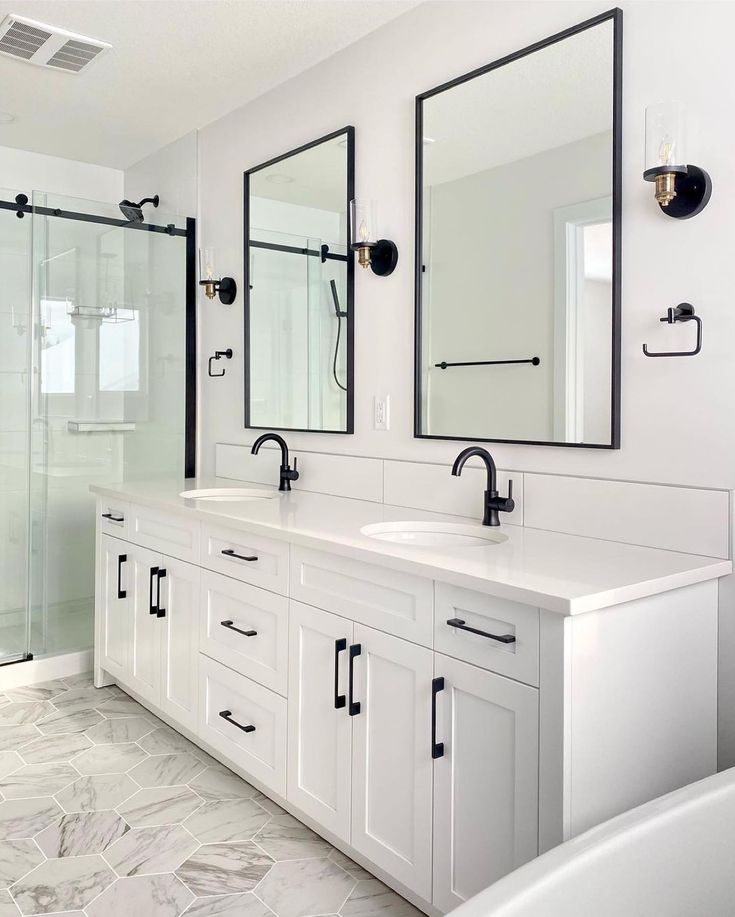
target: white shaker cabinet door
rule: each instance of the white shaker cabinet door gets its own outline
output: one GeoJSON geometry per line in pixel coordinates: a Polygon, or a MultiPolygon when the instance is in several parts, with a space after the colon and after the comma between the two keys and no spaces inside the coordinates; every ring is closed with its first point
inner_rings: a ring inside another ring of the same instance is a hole
{"type": "Polygon", "coordinates": [[[291,601],[289,612],[289,674],[287,799],[306,814],[348,843],[350,842],[352,723],[347,704],[348,649],[352,642],[353,622],[330,613],[291,601]]]}
{"type": "Polygon", "coordinates": [[[437,720],[436,735],[439,755],[434,762],[434,813],[433,904],[444,913],[452,910],[487,886],[536,855],[538,824],[538,690],[437,653],[435,659],[437,720]]]}
{"type": "Polygon", "coordinates": [[[102,534],[99,539],[100,550],[99,565],[100,580],[97,595],[97,619],[101,629],[101,666],[115,678],[126,680],[133,629],[131,613],[132,606],[131,591],[132,584],[130,546],[117,538],[102,534]]]}
{"type": "Polygon", "coordinates": [[[185,727],[195,731],[198,723],[197,713],[198,705],[199,598],[201,573],[198,567],[167,557],[162,557],[158,576],[162,577],[161,592],[161,606],[158,610],[158,618],[161,631],[161,686],[160,705],[163,711],[185,727]]]}
{"type": "Polygon", "coordinates": [[[159,574],[161,567],[161,558],[159,554],[138,546],[130,545],[128,553],[131,578],[129,587],[132,604],[132,623],[133,627],[128,672],[125,682],[143,698],[158,706],[160,699],[161,673],[161,636],[163,629],[157,610],[159,592],[164,588],[159,574]]]}
{"type": "Polygon", "coordinates": [[[348,690],[348,709],[352,699],[353,745],[352,846],[427,901],[431,898],[432,813],[431,698],[434,655],[430,650],[356,623],[348,667],[353,669],[353,691],[348,690]]]}

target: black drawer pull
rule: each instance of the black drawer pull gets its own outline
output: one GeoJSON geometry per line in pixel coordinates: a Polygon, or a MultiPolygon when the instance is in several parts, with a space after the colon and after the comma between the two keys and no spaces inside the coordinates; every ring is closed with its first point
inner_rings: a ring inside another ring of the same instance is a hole
{"type": "Polygon", "coordinates": [[[149,614],[154,615],[158,613],[158,608],[154,598],[154,583],[157,579],[159,568],[157,567],[150,567],[149,597],[149,614]]]}
{"type": "Polygon", "coordinates": [[[167,572],[165,568],[162,568],[157,571],[157,589],[156,612],[158,617],[161,618],[165,617],[167,610],[161,607],[161,599],[160,595],[161,589],[161,579],[167,576],[167,572]]]}
{"type": "Polygon", "coordinates": [[[118,556],[117,573],[117,599],[125,599],[127,595],[127,592],[121,588],[121,572],[122,564],[127,561],[127,554],[122,554],[118,556]]]}
{"type": "Polygon", "coordinates": [[[237,553],[232,549],[224,549],[220,552],[226,556],[250,562],[254,562],[258,560],[258,556],[247,556],[241,555],[237,553]]]}
{"type": "Polygon", "coordinates": [[[253,630],[242,630],[235,626],[233,620],[226,620],[220,622],[221,626],[225,627],[242,635],[249,637],[253,637],[257,635],[257,631],[253,630]]]}
{"type": "Polygon", "coordinates": [[[228,709],[223,711],[219,712],[219,716],[235,727],[246,733],[251,733],[255,731],[256,727],[253,725],[243,725],[237,722],[232,716],[232,712],[228,709]]]}
{"type": "Polygon", "coordinates": [[[445,681],[444,677],[437,677],[432,680],[432,699],[431,722],[431,753],[432,759],[437,759],[444,756],[444,742],[436,742],[436,710],[437,694],[445,689],[445,681]]]}
{"type": "Polygon", "coordinates": [[[339,695],[339,654],[347,649],[347,642],[346,638],[342,638],[335,640],[334,675],[334,705],[335,709],[340,709],[346,707],[346,698],[344,694],[339,695]]]}
{"type": "Polygon", "coordinates": [[[120,523],[124,522],[124,515],[120,516],[116,516],[112,513],[108,512],[102,514],[102,518],[107,519],[114,522],[120,523]]]}
{"type": "Polygon", "coordinates": [[[360,702],[355,702],[353,698],[354,696],[354,659],[361,654],[361,644],[352,644],[349,649],[348,689],[349,699],[349,704],[348,711],[350,716],[354,716],[360,714],[361,708],[360,702]]]}
{"type": "Polygon", "coordinates": [[[516,642],[516,637],[510,634],[498,635],[487,632],[468,626],[464,620],[457,618],[453,618],[446,621],[447,625],[465,631],[502,643],[507,644],[516,642]]]}

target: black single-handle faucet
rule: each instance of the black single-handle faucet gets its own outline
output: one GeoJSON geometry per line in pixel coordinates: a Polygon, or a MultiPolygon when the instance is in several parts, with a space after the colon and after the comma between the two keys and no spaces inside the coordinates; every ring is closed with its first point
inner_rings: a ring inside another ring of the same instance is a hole
{"type": "Polygon", "coordinates": [[[484,514],[482,524],[488,526],[500,526],[499,512],[512,512],[516,506],[512,497],[512,479],[509,483],[508,497],[499,497],[497,487],[497,470],[494,460],[491,455],[486,449],[479,447],[470,447],[465,449],[457,456],[452,469],[452,475],[459,476],[466,461],[472,456],[476,456],[483,460],[486,466],[488,475],[487,486],[484,496],[484,514]]]}
{"type": "Polygon", "coordinates": [[[266,433],[258,437],[253,445],[251,451],[252,454],[258,454],[260,447],[266,442],[272,440],[280,446],[281,452],[281,460],[279,482],[279,491],[291,491],[291,481],[295,481],[299,479],[299,473],[297,470],[297,460],[295,457],[293,469],[289,466],[289,456],[288,447],[284,439],[279,434],[273,433],[266,433]]]}

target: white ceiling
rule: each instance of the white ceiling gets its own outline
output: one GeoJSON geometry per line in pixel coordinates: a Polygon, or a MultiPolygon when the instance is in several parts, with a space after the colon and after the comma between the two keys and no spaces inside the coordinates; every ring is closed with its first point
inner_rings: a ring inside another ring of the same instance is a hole
{"type": "Polygon", "coordinates": [[[310,67],[416,5],[418,0],[123,0],[0,0],[0,21],[10,12],[112,43],[113,49],[79,75],[53,71],[0,55],[0,110],[15,113],[16,121],[0,125],[0,144],[123,169],[191,130],[203,126],[310,67]]]}

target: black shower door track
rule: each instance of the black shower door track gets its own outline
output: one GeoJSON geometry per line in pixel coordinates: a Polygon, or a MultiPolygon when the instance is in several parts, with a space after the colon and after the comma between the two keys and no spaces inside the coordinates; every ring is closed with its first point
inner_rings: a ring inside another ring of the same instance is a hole
{"type": "Polygon", "coordinates": [[[134,222],[97,215],[64,210],[57,208],[43,207],[0,200],[0,209],[13,211],[20,214],[35,213],[46,216],[54,216],[60,218],[106,225],[118,227],[145,231],[163,233],[168,235],[186,237],[188,230],[178,228],[173,224],[162,226],[154,224],[134,222]]]}

